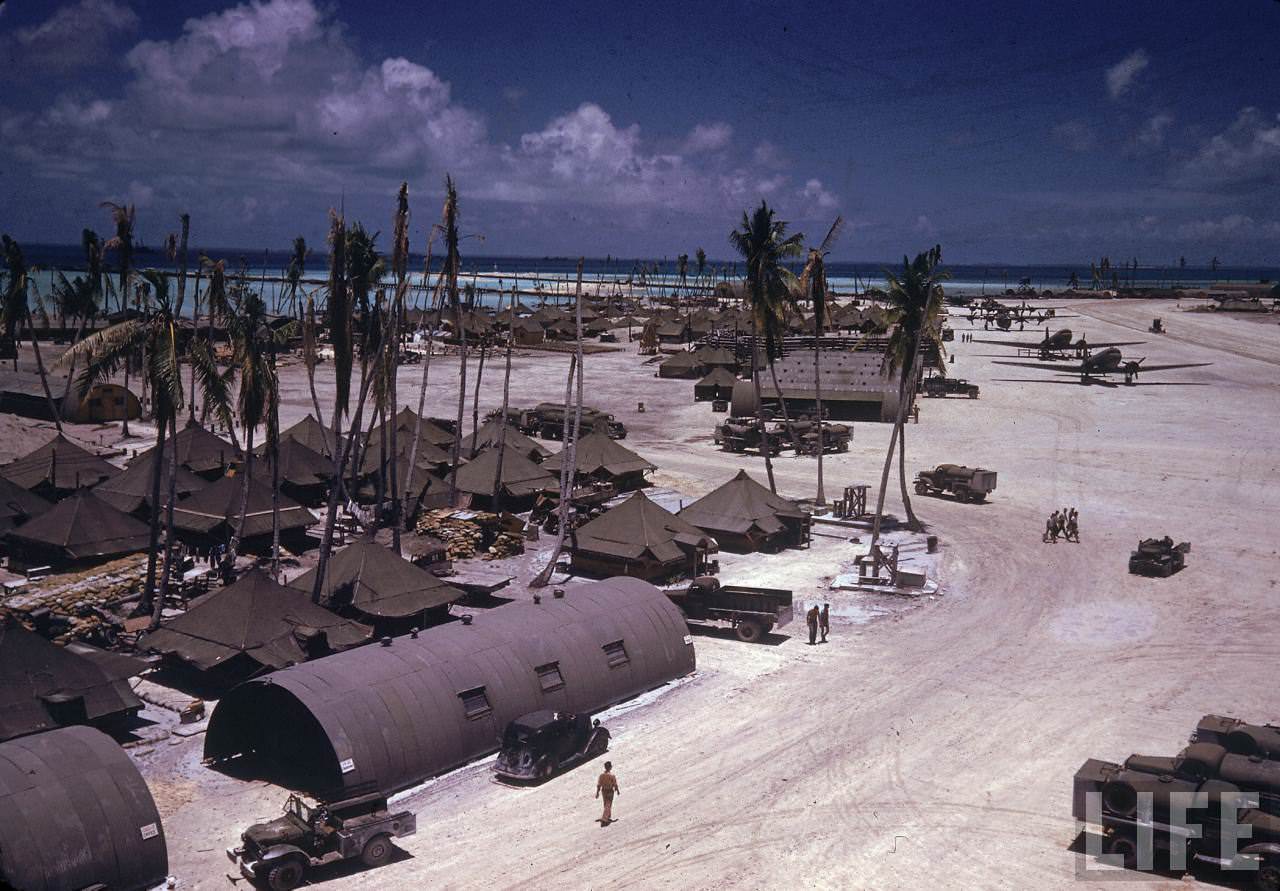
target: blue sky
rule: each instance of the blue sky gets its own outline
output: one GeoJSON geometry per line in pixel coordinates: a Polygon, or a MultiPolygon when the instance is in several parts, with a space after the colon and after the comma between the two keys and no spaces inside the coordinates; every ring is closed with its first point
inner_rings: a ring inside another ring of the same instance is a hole
{"type": "Polygon", "coordinates": [[[1190,2],[818,3],[404,3],[273,0],[252,3],[10,0],[0,8],[0,60],[8,87],[0,96],[0,228],[25,242],[75,242],[82,227],[108,228],[101,200],[136,203],[140,237],[158,245],[183,209],[192,213],[193,240],[207,246],[284,247],[298,233],[319,244],[329,208],[344,201],[348,216],[387,231],[397,184],[410,182],[416,249],[439,211],[444,173],[457,178],[466,229],[486,238],[469,253],[670,256],[703,246],[712,257],[728,257],[726,235],[745,209],[766,198],[793,227],[819,239],[838,212],[848,221],[835,258],[883,260],[941,242],[950,262],[1081,262],[1104,254],[1159,265],[1183,255],[1195,266],[1216,255],[1229,265],[1276,263],[1280,253],[1280,2],[1269,0],[1190,2]]]}

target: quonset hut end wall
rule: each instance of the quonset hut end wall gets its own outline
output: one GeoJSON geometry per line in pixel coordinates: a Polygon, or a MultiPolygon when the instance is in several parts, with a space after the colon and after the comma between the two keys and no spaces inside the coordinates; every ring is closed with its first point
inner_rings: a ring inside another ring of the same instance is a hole
{"type": "Polygon", "coordinates": [[[638,579],[618,577],[571,589],[565,597],[509,605],[475,615],[470,623],[457,622],[396,639],[388,646],[368,646],[293,667],[242,684],[224,697],[210,718],[204,757],[214,761],[254,754],[270,779],[314,791],[349,789],[372,781],[385,791],[404,788],[498,749],[503,728],[515,717],[540,709],[589,714],[694,671],[694,650],[683,615],[656,587],[638,579]]]}
{"type": "Polygon", "coordinates": [[[99,885],[117,891],[152,888],[164,881],[168,870],[167,848],[159,816],[148,787],[130,758],[110,737],[90,727],[74,726],[0,742],[0,887],[37,891],[70,891],[99,885]]]}

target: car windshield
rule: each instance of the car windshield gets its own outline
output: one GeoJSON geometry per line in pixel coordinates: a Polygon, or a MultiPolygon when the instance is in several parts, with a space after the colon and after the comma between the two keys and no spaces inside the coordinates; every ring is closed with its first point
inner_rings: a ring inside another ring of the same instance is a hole
{"type": "Polygon", "coordinates": [[[306,823],[311,821],[312,815],[310,810],[300,799],[295,796],[290,796],[286,805],[286,813],[291,815],[306,823]]]}

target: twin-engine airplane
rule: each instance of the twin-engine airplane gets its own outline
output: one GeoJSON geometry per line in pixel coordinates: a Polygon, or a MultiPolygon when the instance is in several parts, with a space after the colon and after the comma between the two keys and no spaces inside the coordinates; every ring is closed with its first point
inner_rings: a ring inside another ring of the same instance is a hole
{"type": "Polygon", "coordinates": [[[1088,358],[1092,349],[1097,349],[1144,344],[1144,341],[1088,343],[1083,335],[1073,343],[1071,329],[1064,328],[1050,334],[1047,328],[1044,338],[1038,341],[1004,341],[977,339],[973,342],[1013,348],[1038,351],[1042,361],[1065,360],[1074,357],[1082,360],[1088,358]]]}
{"type": "Polygon", "coordinates": [[[1079,375],[1081,384],[1096,383],[1109,386],[1117,385],[1105,379],[1108,374],[1123,374],[1126,385],[1134,385],[1140,372],[1151,373],[1183,368],[1202,367],[1213,363],[1185,363],[1144,365],[1145,357],[1137,359],[1125,359],[1118,347],[1109,347],[1086,356],[1076,368],[1065,368],[1060,365],[996,360],[995,364],[1052,371],[1072,375],[1079,375]]]}

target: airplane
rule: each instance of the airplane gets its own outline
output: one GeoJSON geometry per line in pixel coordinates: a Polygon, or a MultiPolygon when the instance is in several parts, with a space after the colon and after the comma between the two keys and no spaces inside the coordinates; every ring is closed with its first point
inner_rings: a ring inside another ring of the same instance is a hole
{"type": "Polygon", "coordinates": [[[1078,341],[1072,341],[1073,332],[1069,329],[1064,328],[1052,333],[1046,327],[1044,339],[1037,341],[1002,341],[977,339],[973,342],[1029,350],[1038,350],[1042,361],[1064,360],[1069,358],[1068,353],[1073,351],[1076,358],[1083,359],[1087,357],[1092,349],[1099,349],[1144,344],[1144,341],[1088,343],[1083,334],[1078,341]]]}
{"type": "Polygon", "coordinates": [[[1051,364],[996,360],[995,364],[1044,370],[1050,370],[1072,375],[1079,374],[1081,384],[1099,383],[1114,386],[1112,382],[1106,380],[1107,374],[1123,373],[1126,385],[1134,385],[1139,372],[1156,372],[1182,368],[1202,367],[1213,363],[1180,363],[1144,366],[1145,357],[1137,359],[1125,359],[1118,348],[1110,347],[1084,357],[1076,368],[1064,368],[1051,364]]]}

